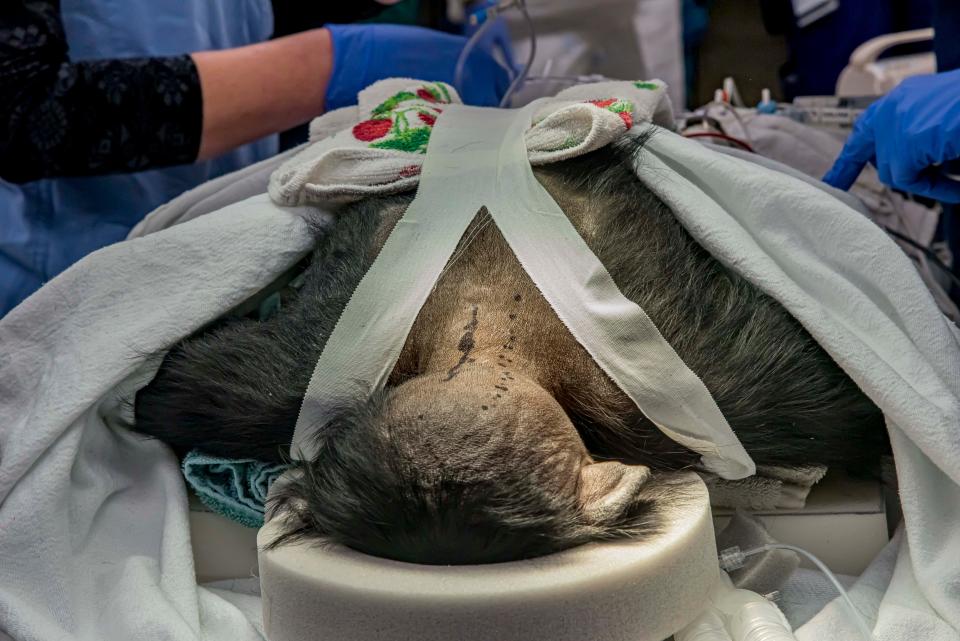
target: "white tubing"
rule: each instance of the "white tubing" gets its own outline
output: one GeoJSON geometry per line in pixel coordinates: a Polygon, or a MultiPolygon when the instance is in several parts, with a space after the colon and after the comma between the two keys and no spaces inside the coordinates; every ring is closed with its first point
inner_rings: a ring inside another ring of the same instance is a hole
{"type": "MultiPolygon", "coordinates": [[[[777,543],[773,543],[763,546],[763,550],[781,549],[795,552],[805,557],[820,569],[835,588],[847,607],[856,627],[865,641],[874,641],[874,636],[857,608],[850,598],[847,592],[835,576],[819,558],[804,549],[792,545],[777,543]]],[[[752,551],[748,551],[744,556],[749,556],[752,551]]]]}
{"type": "Polygon", "coordinates": [[[721,572],[716,588],[708,600],[708,605],[703,615],[674,636],[676,641],[796,641],[789,624],[777,606],[760,595],[750,591],[735,588],[726,573],[721,572]]]}
{"type": "Polygon", "coordinates": [[[675,633],[674,638],[675,641],[733,641],[727,632],[723,619],[717,611],[710,609],[705,612],[695,621],[679,632],[675,633]]]}
{"type": "Polygon", "coordinates": [[[777,543],[771,543],[744,551],[735,546],[721,551],[719,556],[720,568],[725,571],[731,571],[743,567],[746,558],[763,552],[777,549],[791,551],[803,556],[813,563],[827,578],[832,584],[849,610],[850,615],[864,641],[874,641],[874,637],[869,627],[863,617],[850,598],[847,592],[827,566],[813,554],[799,547],[787,544],[777,543]]]}

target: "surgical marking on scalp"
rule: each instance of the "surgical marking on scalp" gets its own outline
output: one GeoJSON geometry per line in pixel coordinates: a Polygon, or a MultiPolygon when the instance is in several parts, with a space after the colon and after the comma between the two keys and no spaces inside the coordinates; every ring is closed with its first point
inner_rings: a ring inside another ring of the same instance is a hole
{"type": "Polygon", "coordinates": [[[472,308],[471,320],[462,328],[466,331],[459,340],[457,348],[462,354],[457,364],[450,369],[444,381],[450,381],[456,376],[463,365],[469,362],[474,362],[475,360],[468,357],[475,346],[474,333],[478,324],[478,306],[474,305],[472,308]]]}

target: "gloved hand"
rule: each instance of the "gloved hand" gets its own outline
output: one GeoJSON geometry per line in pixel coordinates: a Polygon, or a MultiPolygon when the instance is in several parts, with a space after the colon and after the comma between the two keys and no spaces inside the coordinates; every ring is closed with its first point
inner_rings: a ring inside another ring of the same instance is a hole
{"type": "MultiPolygon", "coordinates": [[[[326,25],[331,35],[333,54],[333,69],[326,95],[325,107],[329,110],[356,103],[358,92],[375,81],[391,77],[407,77],[424,80],[453,83],[457,60],[467,40],[463,37],[419,27],[382,24],[361,24],[357,25],[326,25]]],[[[463,88],[460,96],[466,104],[481,106],[496,106],[509,85],[509,74],[492,58],[489,48],[493,44],[485,38],[470,54],[465,64],[463,88]]]]}
{"type": "Polygon", "coordinates": [[[933,166],[960,159],[960,70],[938,74],[908,78],[887,95],[869,107],[857,122],[838,159],[822,180],[838,188],[848,190],[868,161],[876,166],[881,181],[897,189],[947,202],[960,202],[960,182],[947,178],[942,167],[933,166]]]}

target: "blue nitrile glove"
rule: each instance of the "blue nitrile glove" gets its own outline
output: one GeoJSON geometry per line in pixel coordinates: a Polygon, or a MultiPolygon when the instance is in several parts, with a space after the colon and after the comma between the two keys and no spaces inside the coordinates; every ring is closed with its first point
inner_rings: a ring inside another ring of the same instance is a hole
{"type": "Polygon", "coordinates": [[[848,190],[868,161],[876,166],[881,181],[897,189],[946,202],[960,202],[960,183],[946,176],[942,167],[934,166],[960,159],[960,70],[945,73],[908,78],[886,96],[870,106],[858,120],[838,159],[822,180],[838,188],[848,190]]]}
{"type": "MultiPolygon", "coordinates": [[[[356,103],[358,92],[379,79],[394,77],[407,77],[422,80],[452,83],[458,57],[466,42],[466,38],[420,27],[384,24],[360,24],[356,25],[327,25],[332,40],[333,56],[333,71],[326,95],[325,109],[329,110],[356,103]]],[[[509,85],[509,74],[495,60],[483,43],[479,43],[469,55],[464,72],[464,86],[461,97],[466,104],[482,106],[496,106],[509,85]]]]}

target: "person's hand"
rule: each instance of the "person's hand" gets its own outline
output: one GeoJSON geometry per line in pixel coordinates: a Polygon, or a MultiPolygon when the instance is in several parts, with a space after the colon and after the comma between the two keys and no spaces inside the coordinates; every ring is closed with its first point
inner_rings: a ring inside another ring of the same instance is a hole
{"type": "MultiPolygon", "coordinates": [[[[328,25],[333,51],[333,73],[326,92],[325,108],[329,110],[356,103],[358,92],[375,81],[391,77],[408,77],[423,80],[453,83],[457,60],[466,42],[466,38],[419,27],[381,24],[363,25],[328,25]]],[[[488,48],[481,43],[470,54],[465,65],[461,97],[466,104],[485,106],[496,106],[509,85],[509,73],[495,61],[488,48]]]]}
{"type": "Polygon", "coordinates": [[[849,189],[867,162],[874,164],[882,182],[900,190],[946,202],[960,202],[960,182],[949,178],[941,165],[960,159],[960,70],[938,74],[908,78],[886,96],[870,106],[858,120],[838,159],[822,180],[837,188],[849,189]]]}

